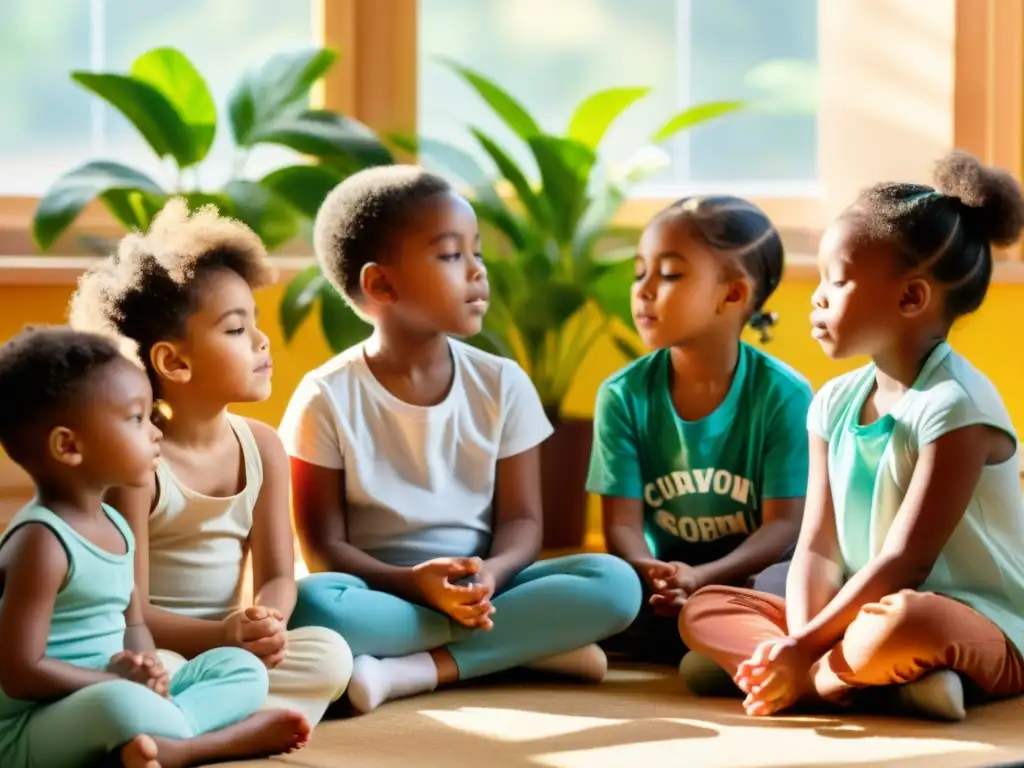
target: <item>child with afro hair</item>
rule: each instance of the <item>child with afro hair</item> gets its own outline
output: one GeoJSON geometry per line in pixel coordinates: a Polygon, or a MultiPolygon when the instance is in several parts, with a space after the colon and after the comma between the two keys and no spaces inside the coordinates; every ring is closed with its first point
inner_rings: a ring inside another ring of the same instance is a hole
{"type": "Polygon", "coordinates": [[[8,768],[83,768],[108,761],[132,768],[168,768],[289,751],[304,744],[310,730],[301,715],[284,710],[257,712],[267,695],[267,672],[257,657],[239,648],[214,648],[171,671],[162,665],[142,615],[140,594],[134,589],[134,536],[122,516],[101,500],[108,487],[146,485],[159,455],[160,431],[151,423],[152,390],[143,372],[122,356],[109,338],[61,327],[29,329],[0,347],[0,445],[34,480],[37,497],[18,513],[0,540],[0,626],[5,640],[0,658],[0,764],[8,768]]]}
{"type": "Polygon", "coordinates": [[[211,205],[190,214],[184,201],[172,199],[155,219],[148,233],[125,236],[115,254],[84,275],[71,305],[71,323],[76,327],[105,332],[130,342],[160,401],[163,456],[143,489],[117,489],[109,499],[126,517],[138,540],[136,577],[146,619],[170,669],[212,648],[239,646],[261,657],[270,672],[269,706],[298,710],[314,725],[330,704],[344,693],[351,671],[351,653],[337,633],[321,628],[286,631],[296,598],[294,540],[290,522],[288,461],[276,432],[265,424],[229,413],[230,404],[265,400],[270,395],[272,366],[268,338],[258,327],[254,291],[271,283],[275,276],[259,237],[240,222],[220,216],[211,205]],[[246,558],[252,563],[253,603],[242,604],[246,558]]]}

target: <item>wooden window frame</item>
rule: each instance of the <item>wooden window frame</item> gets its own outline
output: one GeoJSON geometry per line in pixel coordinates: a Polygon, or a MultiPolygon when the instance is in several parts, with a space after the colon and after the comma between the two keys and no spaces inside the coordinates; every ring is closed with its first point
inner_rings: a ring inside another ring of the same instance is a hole
{"type": "MultiPolygon", "coordinates": [[[[948,144],[966,149],[1021,176],[1024,161],[1024,0],[930,0],[929,6],[950,39],[951,72],[948,144]]],[[[319,104],[353,117],[382,132],[414,132],[417,108],[417,0],[313,0],[321,43],[340,52],[340,59],[314,94],[319,104]]],[[[819,120],[822,131],[819,150],[820,186],[835,197],[768,197],[755,199],[788,237],[790,274],[807,278],[815,273],[812,254],[821,231],[836,209],[839,198],[849,199],[851,189],[840,159],[847,153],[842,140],[856,135],[855,115],[842,109],[845,97],[835,97],[838,82],[857,83],[848,73],[860,46],[871,45],[870,35],[850,34],[848,14],[886,14],[910,9],[917,0],[819,0],[820,54],[824,95],[819,120]]],[[[62,281],[80,270],[81,257],[0,257],[0,283],[62,281]],[[51,274],[32,276],[39,268],[51,274]]],[[[36,198],[0,196],[0,254],[32,253],[27,237],[36,198]]],[[[638,228],[671,199],[646,197],[629,199],[617,215],[616,224],[638,228]]],[[[85,231],[101,235],[117,235],[117,225],[100,205],[89,206],[67,236],[73,237],[85,231]]],[[[995,279],[1024,283],[1024,268],[1020,246],[1003,251],[995,279]]],[[[856,158],[860,178],[885,178],[886,167],[871,168],[871,157],[856,158]]],[[[285,277],[302,267],[302,257],[275,256],[285,277]]]]}

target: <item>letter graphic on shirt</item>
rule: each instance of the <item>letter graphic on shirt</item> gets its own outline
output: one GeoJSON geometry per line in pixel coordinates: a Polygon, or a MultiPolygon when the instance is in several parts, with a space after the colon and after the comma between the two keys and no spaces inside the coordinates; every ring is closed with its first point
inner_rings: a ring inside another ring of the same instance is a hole
{"type": "Polygon", "coordinates": [[[729,492],[730,488],[732,485],[732,475],[728,471],[719,469],[714,473],[713,485],[715,493],[719,495],[724,495],[729,492]]]}
{"type": "Polygon", "coordinates": [[[715,471],[712,467],[707,469],[695,469],[691,471],[696,480],[699,493],[706,494],[710,489],[713,476],[715,471]]]}
{"type": "Polygon", "coordinates": [[[663,510],[657,513],[655,517],[656,524],[664,530],[675,536],[679,536],[676,517],[670,513],[663,510]]]}
{"type": "Polygon", "coordinates": [[[677,519],[677,524],[679,528],[679,536],[684,540],[691,543],[697,542],[700,538],[697,524],[693,518],[685,517],[677,519]]]}
{"type": "Polygon", "coordinates": [[[727,515],[716,517],[715,520],[718,536],[738,534],[749,534],[749,530],[743,512],[738,512],[733,515],[727,515]]]}
{"type": "Polygon", "coordinates": [[[657,492],[657,488],[655,483],[649,483],[645,486],[644,493],[644,499],[648,506],[656,509],[662,506],[664,499],[657,492]]]}
{"type": "Polygon", "coordinates": [[[733,475],[733,483],[732,487],[731,498],[742,504],[746,504],[748,499],[750,481],[746,478],[737,475],[733,475]]]}
{"type": "Polygon", "coordinates": [[[702,517],[697,520],[700,531],[700,537],[702,541],[707,542],[716,540],[719,536],[716,525],[715,518],[702,517]]]}
{"type": "Polygon", "coordinates": [[[695,489],[689,472],[685,471],[674,471],[671,475],[677,491],[678,496],[695,493],[695,489]]]}

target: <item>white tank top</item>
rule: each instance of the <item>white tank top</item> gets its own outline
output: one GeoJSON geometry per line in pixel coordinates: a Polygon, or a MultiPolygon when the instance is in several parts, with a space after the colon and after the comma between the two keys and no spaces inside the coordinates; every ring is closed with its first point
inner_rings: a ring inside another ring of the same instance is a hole
{"type": "Polygon", "coordinates": [[[149,518],[149,555],[150,603],[157,607],[195,618],[220,620],[239,606],[245,580],[245,573],[254,508],[262,486],[262,464],[257,444],[244,418],[229,414],[228,418],[241,446],[245,471],[245,486],[240,493],[227,497],[211,497],[195,492],[178,481],[164,460],[160,460],[156,472],[158,489],[156,505],[149,518]]]}

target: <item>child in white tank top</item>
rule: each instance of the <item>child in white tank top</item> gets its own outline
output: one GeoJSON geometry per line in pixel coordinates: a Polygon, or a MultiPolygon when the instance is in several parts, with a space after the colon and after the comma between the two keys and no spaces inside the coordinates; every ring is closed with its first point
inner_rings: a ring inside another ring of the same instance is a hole
{"type": "Polygon", "coordinates": [[[344,693],[353,668],[350,649],[337,633],[321,628],[286,631],[296,598],[294,545],[289,515],[289,462],[275,431],[265,424],[227,413],[231,403],[264,401],[271,392],[271,361],[268,338],[257,328],[254,290],[273,282],[274,274],[258,236],[239,222],[221,217],[209,206],[190,215],[184,201],[174,200],[159,214],[148,233],[127,235],[116,254],[85,274],[71,304],[71,323],[79,328],[110,333],[132,342],[162,404],[163,455],[151,483],[143,489],[118,489],[108,499],[129,521],[137,540],[136,581],[144,602],[144,615],[169,669],[214,647],[239,646],[262,658],[270,673],[268,705],[301,711],[312,725],[320,720],[329,704],[344,693]],[[247,605],[243,596],[247,557],[252,564],[253,600],[247,605]]]}

